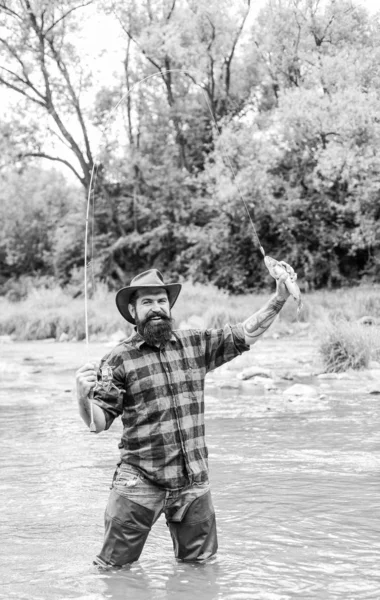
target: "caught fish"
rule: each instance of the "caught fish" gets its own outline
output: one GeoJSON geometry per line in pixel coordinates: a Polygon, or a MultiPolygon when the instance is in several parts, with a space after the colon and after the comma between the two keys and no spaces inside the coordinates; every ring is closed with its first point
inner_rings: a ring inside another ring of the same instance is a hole
{"type": "Polygon", "coordinates": [[[299,287],[282,264],[273,258],[268,256],[264,256],[264,262],[270,274],[273,278],[277,280],[284,272],[288,274],[288,276],[284,283],[289,292],[292,296],[297,302],[297,312],[298,316],[302,307],[301,294],[299,287]]]}

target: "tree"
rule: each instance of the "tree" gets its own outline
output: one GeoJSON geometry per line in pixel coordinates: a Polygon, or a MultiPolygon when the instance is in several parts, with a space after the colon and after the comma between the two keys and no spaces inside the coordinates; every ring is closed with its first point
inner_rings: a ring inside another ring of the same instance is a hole
{"type": "MultiPolygon", "coordinates": [[[[15,169],[2,176],[0,195],[0,218],[2,225],[0,233],[0,278],[16,277],[26,274],[30,276],[43,274],[52,275],[57,274],[56,265],[56,233],[68,220],[76,215],[76,220],[78,224],[78,196],[80,196],[80,189],[68,184],[63,175],[55,170],[46,171],[35,166],[20,170],[15,169]]],[[[83,251],[77,256],[76,261],[83,260],[83,251]]],[[[63,243],[68,246],[67,238],[63,243]]],[[[83,226],[81,233],[83,240],[83,226]]]]}
{"type": "Polygon", "coordinates": [[[18,0],[14,2],[5,0],[0,3],[0,83],[19,98],[19,110],[29,125],[24,126],[28,132],[32,120],[35,134],[29,142],[25,135],[19,147],[19,157],[36,157],[58,162],[67,166],[87,191],[89,187],[93,160],[88,127],[81,99],[90,82],[72,38],[79,28],[73,17],[77,11],[91,4],[91,0],[84,2],[76,2],[72,0],[18,0]],[[43,127],[39,127],[38,123],[43,123],[43,127]]]}

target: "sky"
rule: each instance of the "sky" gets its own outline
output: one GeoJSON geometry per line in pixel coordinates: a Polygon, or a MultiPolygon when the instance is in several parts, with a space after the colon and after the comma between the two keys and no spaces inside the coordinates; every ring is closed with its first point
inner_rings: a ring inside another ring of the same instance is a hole
{"type": "MultiPolygon", "coordinates": [[[[116,82],[115,72],[120,72],[120,66],[124,57],[125,36],[115,18],[111,15],[107,16],[101,15],[95,10],[92,16],[88,19],[88,7],[82,11],[86,14],[85,25],[82,35],[75,42],[82,47],[82,60],[84,65],[88,64],[93,72],[95,62],[97,71],[95,78],[106,87],[112,87],[116,82]]],[[[251,9],[250,16],[246,23],[246,30],[254,21],[256,15],[269,0],[251,0],[251,9]]],[[[380,0],[354,0],[354,4],[359,4],[372,13],[380,10],[380,0]]],[[[1,90],[0,97],[0,106],[6,114],[9,105],[15,102],[14,95],[1,90]]],[[[322,5],[326,0],[320,0],[322,5]]]]}
{"type": "MultiPolygon", "coordinates": [[[[354,4],[359,4],[366,8],[369,12],[373,13],[380,10],[380,0],[355,0],[354,4]]],[[[253,15],[256,13],[266,4],[267,0],[252,0],[252,6],[251,10],[253,15]]]]}

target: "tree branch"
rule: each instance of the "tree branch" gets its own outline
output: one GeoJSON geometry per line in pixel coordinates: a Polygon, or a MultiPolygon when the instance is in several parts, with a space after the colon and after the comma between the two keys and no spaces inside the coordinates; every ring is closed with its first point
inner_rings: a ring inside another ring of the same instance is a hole
{"type": "Polygon", "coordinates": [[[24,0],[26,8],[28,12],[30,23],[36,35],[39,42],[39,62],[42,73],[45,86],[46,108],[56,123],[63,136],[69,143],[72,150],[76,156],[81,166],[84,177],[84,181],[89,185],[90,179],[91,164],[89,165],[86,161],[84,156],[79,146],[73,137],[63,123],[56,109],[53,99],[49,75],[46,65],[45,41],[47,41],[40,27],[39,26],[31,5],[30,0],[24,0]]]}
{"type": "Polygon", "coordinates": [[[161,66],[157,63],[150,57],[149,57],[144,49],[134,37],[129,29],[127,29],[115,11],[113,9],[113,13],[118,21],[123,30],[130,39],[132,41],[133,41],[147,59],[154,67],[162,73],[162,71],[161,66]]]}
{"type": "Polygon", "coordinates": [[[175,8],[176,2],[176,0],[172,0],[172,5],[167,16],[166,21],[168,22],[170,19],[175,8]]]}
{"type": "Polygon", "coordinates": [[[85,7],[93,3],[93,0],[88,0],[90,1],[81,4],[72,8],[65,13],[59,18],[55,21],[53,22],[51,26],[46,29],[45,34],[46,35],[60,22],[66,18],[69,14],[83,7],[85,7]]]}
{"type": "Polygon", "coordinates": [[[22,20],[22,18],[18,13],[11,9],[2,2],[0,4],[0,10],[2,10],[10,15],[22,20]]]}
{"type": "Polygon", "coordinates": [[[62,158],[49,155],[43,152],[29,152],[21,154],[24,157],[31,157],[42,158],[62,163],[66,165],[75,175],[78,178],[82,185],[86,186],[86,182],[84,178],[80,176],[80,175],[76,170],[71,164],[70,162],[62,158]]]}
{"type": "Polygon", "coordinates": [[[14,48],[4,39],[0,37],[0,42],[5,46],[8,51],[15,59],[21,66],[22,71],[24,76],[24,80],[18,75],[12,71],[4,67],[0,67],[14,77],[19,81],[28,87],[38,96],[45,102],[46,98],[39,91],[34,85],[31,80],[30,80],[26,70],[25,65],[21,58],[14,48]]]}
{"type": "Polygon", "coordinates": [[[225,83],[226,89],[226,95],[229,95],[230,82],[231,74],[231,64],[235,51],[237,44],[242,32],[245,23],[250,11],[250,6],[251,0],[247,0],[247,9],[244,16],[241,24],[235,36],[229,56],[225,59],[226,71],[225,83]]]}
{"type": "Polygon", "coordinates": [[[76,112],[77,116],[82,132],[85,145],[88,162],[92,165],[93,161],[89,140],[80,105],[79,100],[72,85],[69,73],[67,68],[62,58],[59,53],[56,49],[54,43],[52,39],[48,39],[48,43],[53,55],[55,61],[60,71],[66,82],[70,96],[76,112]]]}
{"type": "MultiPolygon", "coordinates": [[[[45,108],[46,108],[46,104],[38,99],[34,98],[28,94],[23,89],[18,87],[0,76],[0,83],[1,83],[7,87],[19,93],[31,101],[45,108]]],[[[16,75],[4,67],[0,66],[0,69],[4,70],[8,72],[17,77],[16,75]]]]}

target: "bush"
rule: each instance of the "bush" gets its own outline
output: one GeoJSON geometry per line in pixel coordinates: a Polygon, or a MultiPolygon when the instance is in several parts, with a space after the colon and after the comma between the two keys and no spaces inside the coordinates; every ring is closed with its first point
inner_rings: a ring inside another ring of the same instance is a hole
{"type": "Polygon", "coordinates": [[[343,321],[328,322],[330,323],[324,327],[322,334],[322,341],[319,349],[321,354],[324,366],[326,372],[342,372],[348,369],[358,369],[367,368],[370,360],[378,358],[380,351],[380,330],[376,327],[369,327],[362,324],[343,321]]]}

